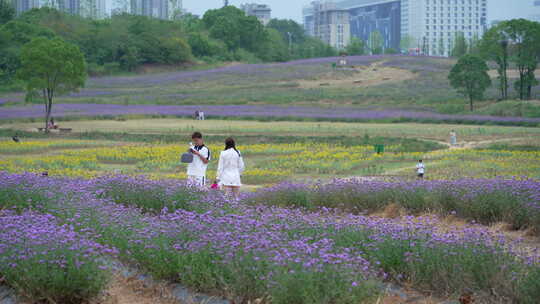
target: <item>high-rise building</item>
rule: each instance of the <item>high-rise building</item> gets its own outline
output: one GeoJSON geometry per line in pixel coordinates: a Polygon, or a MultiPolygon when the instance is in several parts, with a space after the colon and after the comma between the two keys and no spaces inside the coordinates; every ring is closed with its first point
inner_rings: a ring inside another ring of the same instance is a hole
{"type": "MultiPolygon", "coordinates": [[[[80,3],[79,14],[84,17],[95,19],[102,19],[107,17],[106,6],[106,0],[75,0],[80,3]]],[[[68,0],[60,0],[63,1],[70,1],[68,0]]]]}
{"type": "MultiPolygon", "coordinates": [[[[397,50],[399,47],[401,31],[400,17],[401,15],[400,0],[338,0],[336,1],[326,1],[319,4],[339,10],[348,16],[348,22],[343,22],[345,27],[349,28],[350,38],[354,37],[366,42],[374,32],[379,32],[382,39],[384,49],[393,48],[397,50]]],[[[315,28],[314,22],[315,2],[310,5],[305,7],[303,11],[305,29],[308,35],[315,36],[313,32],[315,28]]]]}
{"type": "MultiPolygon", "coordinates": [[[[380,33],[383,40],[383,48],[389,48],[400,49],[404,51],[411,50],[420,53],[445,56],[449,54],[453,46],[456,36],[462,34],[467,40],[480,39],[487,27],[487,0],[337,0],[333,1],[325,1],[324,5],[331,6],[338,10],[346,11],[349,19],[350,34],[366,42],[371,34],[376,31],[380,33]]],[[[322,3],[317,1],[306,7],[303,11],[305,29],[308,35],[319,37],[315,31],[321,26],[317,22],[314,3],[322,3]]]]}
{"type": "Polygon", "coordinates": [[[401,0],[401,34],[402,40],[406,40],[408,48],[415,48],[421,50],[424,54],[445,56],[449,54],[453,48],[455,40],[458,35],[463,35],[467,41],[471,41],[475,39],[480,39],[487,28],[487,0],[401,0]]]}
{"type": "Polygon", "coordinates": [[[243,4],[242,3],[241,8],[245,13],[246,15],[250,16],[254,16],[264,25],[266,25],[270,22],[271,18],[271,9],[268,5],[262,4],[250,3],[248,4],[243,4]]]}
{"type": "Polygon", "coordinates": [[[60,5],[59,10],[63,11],[67,13],[75,15],[79,15],[80,13],[81,3],[80,5],[80,0],[63,0],[58,4],[60,5]]]}
{"type": "Polygon", "coordinates": [[[338,49],[344,49],[350,43],[351,35],[349,11],[341,8],[335,2],[325,1],[313,1],[310,6],[304,8],[304,25],[308,35],[319,38],[324,42],[338,49]]]}
{"type": "Polygon", "coordinates": [[[12,4],[14,8],[17,15],[19,15],[26,11],[30,10],[34,8],[38,8],[42,6],[42,4],[40,0],[13,0],[12,4]]]}
{"type": "Polygon", "coordinates": [[[108,12],[110,16],[119,15],[125,13],[130,13],[131,11],[131,1],[129,0],[111,0],[110,3],[109,10],[108,12]]]}
{"type": "Polygon", "coordinates": [[[534,0],[533,5],[531,9],[531,13],[528,19],[532,21],[540,22],[540,0],[534,0]]]}
{"type": "Polygon", "coordinates": [[[401,11],[401,2],[398,0],[349,0],[340,2],[342,6],[349,11],[351,27],[351,35],[364,41],[368,41],[370,36],[374,32],[379,32],[383,40],[383,48],[386,49],[390,48],[398,50],[400,45],[401,11]]]}
{"type": "Polygon", "coordinates": [[[131,13],[137,15],[141,15],[155,18],[164,19],[170,19],[170,11],[169,0],[131,0],[131,13]]]}
{"type": "Polygon", "coordinates": [[[92,18],[99,19],[105,18],[107,16],[106,11],[106,4],[105,0],[54,0],[56,1],[48,0],[13,0],[13,5],[18,15],[30,9],[44,7],[51,7],[70,14],[79,15],[92,18]]]}

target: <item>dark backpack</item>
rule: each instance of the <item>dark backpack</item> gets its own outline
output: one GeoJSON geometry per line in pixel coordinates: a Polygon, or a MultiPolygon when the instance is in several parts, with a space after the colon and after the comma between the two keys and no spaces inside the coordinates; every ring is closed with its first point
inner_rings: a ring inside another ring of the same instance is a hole
{"type": "Polygon", "coordinates": [[[193,161],[193,154],[189,152],[188,152],[181,154],[181,162],[184,163],[192,163],[193,161]]]}

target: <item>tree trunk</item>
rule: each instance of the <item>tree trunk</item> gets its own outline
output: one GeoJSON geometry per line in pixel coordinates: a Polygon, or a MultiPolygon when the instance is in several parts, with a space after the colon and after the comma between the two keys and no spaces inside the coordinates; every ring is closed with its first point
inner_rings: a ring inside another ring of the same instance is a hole
{"type": "Polygon", "coordinates": [[[524,90],[525,82],[526,75],[523,67],[519,67],[520,80],[519,87],[519,96],[520,100],[524,100],[525,98],[525,94],[524,90]]]}
{"type": "Polygon", "coordinates": [[[473,98],[472,94],[469,94],[470,107],[470,111],[472,112],[474,111],[473,104],[473,98]]]}
{"type": "Polygon", "coordinates": [[[502,95],[503,99],[504,100],[508,99],[508,86],[507,67],[507,59],[505,56],[503,66],[503,97],[502,95]]]}
{"type": "Polygon", "coordinates": [[[47,134],[49,131],[49,123],[51,115],[52,109],[53,96],[53,92],[52,89],[48,89],[46,90],[47,94],[46,103],[47,103],[46,108],[46,127],[45,129],[47,134]]]}
{"type": "Polygon", "coordinates": [[[45,133],[48,133],[49,131],[49,127],[48,129],[49,123],[49,105],[47,93],[46,89],[42,89],[44,90],[42,91],[45,107],[45,133]]]}
{"type": "Polygon", "coordinates": [[[527,100],[531,100],[532,96],[532,89],[533,85],[536,81],[535,80],[535,75],[534,73],[535,69],[529,68],[527,70],[527,79],[526,94],[526,98],[527,100]]]}

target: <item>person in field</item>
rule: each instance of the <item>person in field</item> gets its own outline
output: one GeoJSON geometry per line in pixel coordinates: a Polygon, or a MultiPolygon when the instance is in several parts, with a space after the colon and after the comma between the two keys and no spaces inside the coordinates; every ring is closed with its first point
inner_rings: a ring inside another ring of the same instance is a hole
{"type": "Polygon", "coordinates": [[[456,146],[457,144],[457,132],[456,134],[455,130],[451,130],[450,135],[450,142],[451,146],[456,146]]]}
{"type": "Polygon", "coordinates": [[[206,183],[206,172],[208,164],[211,159],[211,153],[209,149],[204,145],[203,137],[200,132],[195,132],[192,136],[192,143],[190,143],[190,152],[194,155],[193,160],[190,164],[189,162],[187,169],[188,181],[193,184],[200,187],[204,187],[206,183]]]}
{"type": "Polygon", "coordinates": [[[420,159],[417,164],[416,166],[416,170],[417,176],[419,179],[423,179],[424,178],[425,170],[425,166],[423,162],[424,161],[420,159]]]}
{"type": "Polygon", "coordinates": [[[58,129],[58,125],[55,123],[54,118],[51,117],[50,122],[49,120],[48,128],[51,129],[58,129]]]}
{"type": "Polygon", "coordinates": [[[234,198],[238,198],[241,185],[241,176],[245,168],[245,167],[241,153],[236,148],[234,138],[227,138],[225,142],[225,149],[221,152],[218,165],[217,178],[219,184],[226,193],[231,193],[234,198]]]}

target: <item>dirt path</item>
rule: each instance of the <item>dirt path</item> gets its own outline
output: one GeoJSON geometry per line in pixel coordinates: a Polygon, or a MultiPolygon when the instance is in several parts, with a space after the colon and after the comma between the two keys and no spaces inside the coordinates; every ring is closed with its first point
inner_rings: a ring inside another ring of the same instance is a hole
{"type": "Polygon", "coordinates": [[[147,286],[144,282],[132,277],[126,278],[119,275],[115,275],[114,279],[105,293],[101,298],[90,303],[93,304],[191,304],[189,303],[181,303],[175,299],[169,287],[165,285],[147,286]]]}
{"type": "Polygon", "coordinates": [[[440,141],[435,141],[438,143],[442,145],[444,145],[448,147],[447,149],[439,150],[440,151],[450,150],[465,149],[472,149],[492,144],[499,143],[503,143],[522,140],[523,138],[519,137],[517,138],[512,138],[496,139],[488,140],[476,141],[462,142],[454,146],[451,146],[448,142],[440,141]]]}
{"type": "Polygon", "coordinates": [[[417,74],[407,70],[383,66],[384,61],[380,61],[366,67],[356,67],[346,68],[334,71],[321,76],[322,77],[312,80],[301,80],[297,81],[300,88],[308,89],[322,87],[334,87],[338,88],[351,87],[365,87],[374,86],[385,83],[399,82],[402,81],[416,78],[417,74]]]}
{"type": "MultiPolygon", "coordinates": [[[[447,148],[439,150],[433,151],[434,152],[441,153],[459,150],[473,149],[477,148],[491,144],[509,142],[522,140],[524,138],[518,137],[520,138],[512,138],[498,139],[477,141],[461,142],[454,146],[450,145],[448,142],[431,140],[438,143],[447,147],[447,148]]],[[[410,171],[414,169],[414,164],[411,164],[411,166],[397,168],[384,172],[382,176],[370,177],[371,178],[382,178],[386,176],[392,176],[397,174],[406,170],[410,171]]]]}

